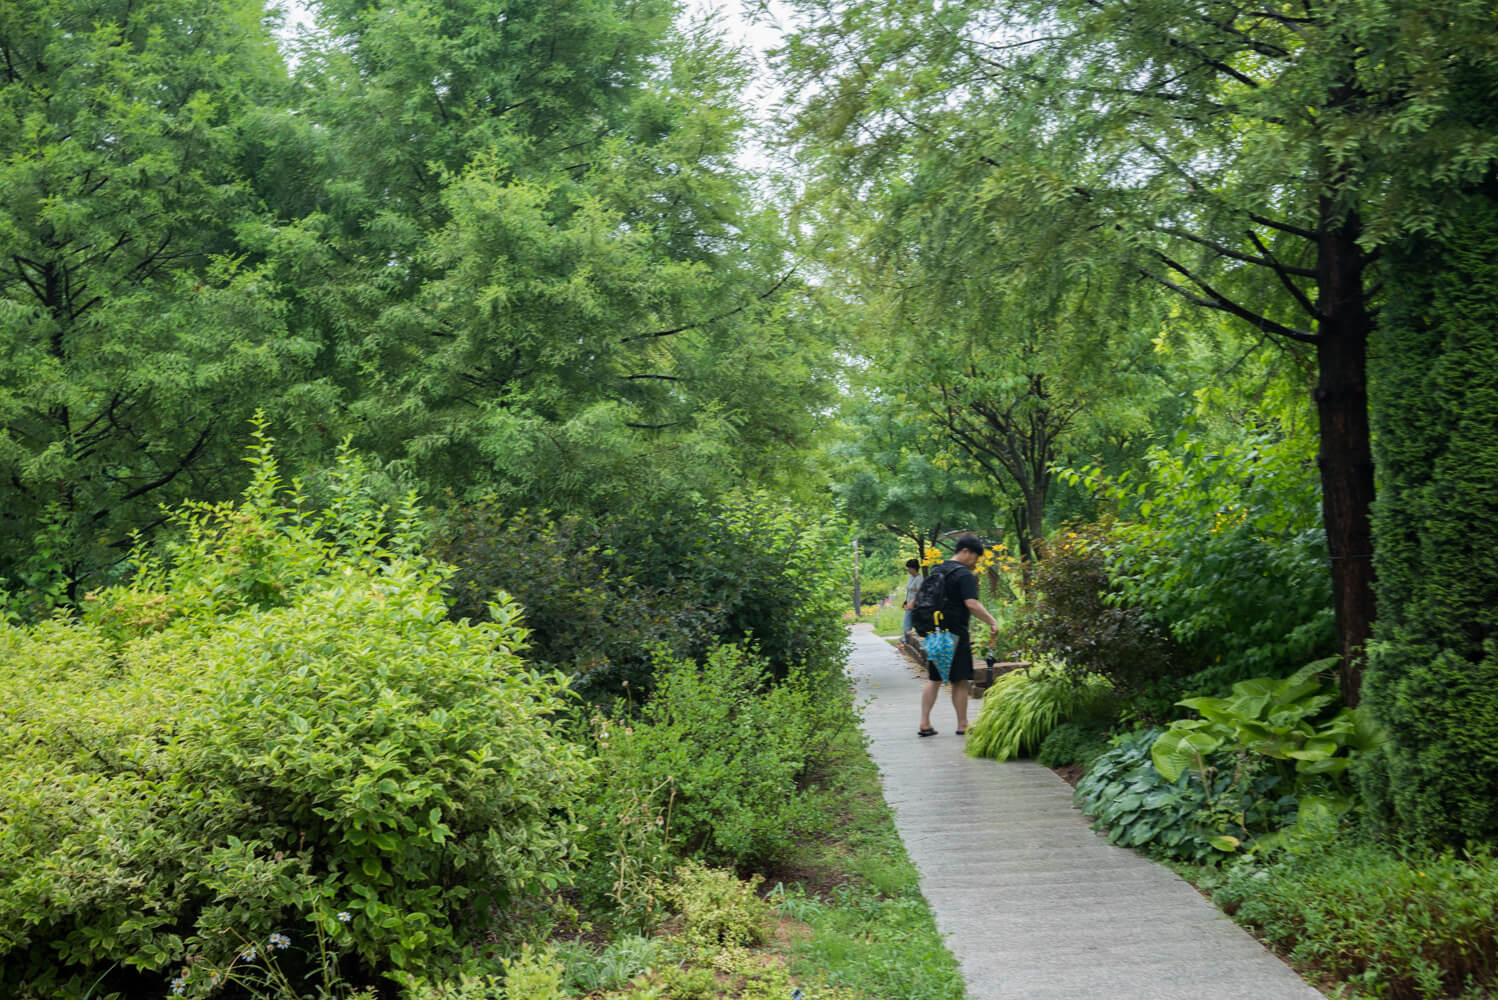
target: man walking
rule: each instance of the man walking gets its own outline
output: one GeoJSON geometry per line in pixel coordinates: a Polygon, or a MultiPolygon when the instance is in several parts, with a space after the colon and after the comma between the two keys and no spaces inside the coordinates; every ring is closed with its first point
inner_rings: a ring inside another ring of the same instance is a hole
{"type": "MultiPolygon", "coordinates": [[[[940,627],[955,634],[958,640],[950,671],[951,699],[956,713],[957,735],[964,735],[968,727],[967,713],[969,682],[974,675],[973,653],[968,628],[971,615],[988,624],[991,636],[997,633],[998,623],[978,599],[979,589],[978,580],[972,570],[984,552],[984,546],[975,536],[965,535],[958,539],[953,557],[931,571],[943,575],[944,599],[941,611],[940,627]]],[[[919,736],[924,737],[938,734],[932,726],[930,715],[943,682],[935,666],[928,663],[928,679],[922,690],[919,736]]]]}
{"type": "Polygon", "coordinates": [[[905,563],[909,577],[907,581],[904,604],[903,605],[904,611],[902,631],[902,639],[912,628],[912,609],[922,581],[919,560],[912,558],[905,563]]]}

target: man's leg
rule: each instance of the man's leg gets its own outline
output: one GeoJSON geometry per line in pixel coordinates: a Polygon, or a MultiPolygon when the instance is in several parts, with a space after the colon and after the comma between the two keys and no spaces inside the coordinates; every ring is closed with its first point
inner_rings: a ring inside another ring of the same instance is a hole
{"type": "Polygon", "coordinates": [[[920,729],[924,731],[932,729],[930,714],[939,694],[941,681],[927,679],[922,691],[920,729]]]}
{"type": "Polygon", "coordinates": [[[967,712],[969,698],[970,682],[965,680],[951,682],[951,699],[956,713],[957,725],[958,734],[965,732],[968,727],[967,712]]]}

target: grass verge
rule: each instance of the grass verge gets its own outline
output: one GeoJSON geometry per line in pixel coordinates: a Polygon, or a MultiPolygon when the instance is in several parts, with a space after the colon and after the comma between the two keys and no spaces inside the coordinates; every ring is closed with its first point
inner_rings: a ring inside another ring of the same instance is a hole
{"type": "MultiPolygon", "coordinates": [[[[801,831],[795,845],[773,868],[727,888],[728,872],[706,875],[718,888],[694,893],[709,912],[722,913],[725,899],[755,890],[770,929],[740,934],[715,927],[705,944],[690,915],[673,919],[651,936],[623,935],[609,942],[557,941],[548,951],[560,989],[551,997],[646,1000],[780,1000],[796,994],[807,1000],[964,1000],[966,994],[956,961],[944,945],[894,823],[860,733],[851,727],[837,737],[804,791],[821,822],[801,831]]],[[[744,911],[743,927],[758,923],[744,911]]]]}
{"type": "Polygon", "coordinates": [[[777,880],[770,897],[779,912],[805,926],[807,932],[793,941],[787,951],[793,973],[872,998],[902,997],[906,1000],[960,1000],[966,993],[956,962],[941,939],[932,915],[918,888],[918,878],[894,825],[892,813],[883,800],[877,772],[857,733],[848,733],[824,762],[818,792],[831,823],[822,836],[804,838],[795,856],[771,877],[777,880]]]}

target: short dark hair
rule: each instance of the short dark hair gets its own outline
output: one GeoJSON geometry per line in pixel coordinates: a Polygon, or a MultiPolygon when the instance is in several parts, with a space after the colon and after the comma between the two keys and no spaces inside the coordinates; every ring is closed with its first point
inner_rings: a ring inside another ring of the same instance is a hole
{"type": "Polygon", "coordinates": [[[920,564],[918,560],[914,558],[909,558],[905,564],[906,568],[911,569],[919,569],[920,564]]]}
{"type": "Polygon", "coordinates": [[[980,555],[984,554],[985,548],[981,541],[977,537],[970,535],[964,535],[957,539],[954,551],[970,550],[975,552],[980,555]]]}

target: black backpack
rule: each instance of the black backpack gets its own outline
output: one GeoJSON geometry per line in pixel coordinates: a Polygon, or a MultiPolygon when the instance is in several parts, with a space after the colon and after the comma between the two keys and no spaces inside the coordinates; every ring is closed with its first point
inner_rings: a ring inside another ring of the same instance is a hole
{"type": "Polygon", "coordinates": [[[935,618],[936,612],[942,612],[944,621],[949,613],[947,592],[949,578],[957,564],[944,563],[934,568],[921,585],[912,604],[912,625],[918,635],[924,636],[938,628],[935,618]]]}

